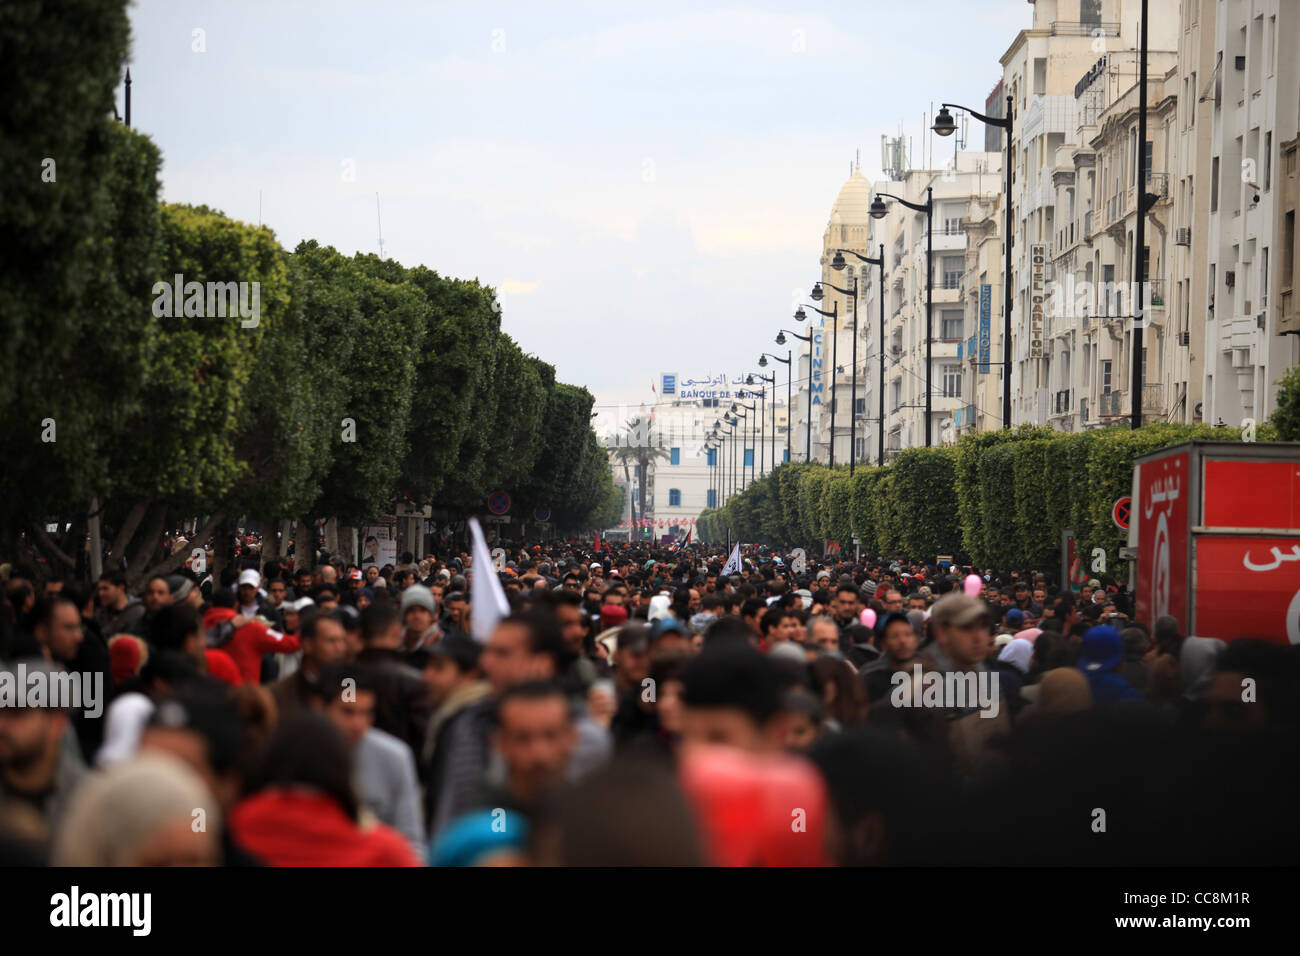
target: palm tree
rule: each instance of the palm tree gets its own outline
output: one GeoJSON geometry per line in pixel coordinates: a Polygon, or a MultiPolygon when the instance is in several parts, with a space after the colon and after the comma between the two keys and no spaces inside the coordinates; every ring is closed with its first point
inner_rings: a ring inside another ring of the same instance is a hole
{"type": "MultiPolygon", "coordinates": [[[[645,516],[648,472],[651,464],[657,460],[667,460],[670,456],[662,444],[662,435],[656,445],[652,420],[638,417],[627,422],[625,440],[620,442],[615,456],[622,464],[626,480],[630,483],[629,464],[636,464],[639,489],[639,510],[643,521],[645,516]]],[[[638,502],[634,501],[632,519],[635,527],[638,502]]]]}

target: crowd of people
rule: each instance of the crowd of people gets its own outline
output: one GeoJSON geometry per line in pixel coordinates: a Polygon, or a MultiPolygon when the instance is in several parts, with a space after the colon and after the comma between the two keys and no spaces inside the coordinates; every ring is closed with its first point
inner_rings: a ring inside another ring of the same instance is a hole
{"type": "Polygon", "coordinates": [[[1300,649],[1285,644],[1186,636],[1175,618],[1137,622],[1124,590],[1095,579],[1075,588],[1048,575],[939,566],[873,556],[808,559],[787,549],[611,545],[558,541],[509,547],[502,567],[478,567],[464,550],[361,567],[327,555],[298,565],[241,554],[216,576],[186,567],[145,581],[137,597],[117,569],[86,589],[18,563],[0,568],[6,596],[0,621],[0,860],[36,865],[845,865],[983,863],[1256,863],[1294,860],[1299,829],[1288,809],[1300,792],[1294,758],[1300,722],[1300,649]],[[21,698],[20,676],[95,675],[104,689],[101,709],[21,698]],[[996,694],[991,707],[912,688],[934,674],[936,688],[981,680],[996,694]],[[491,581],[498,579],[510,607],[487,627],[474,627],[475,598],[491,581]]]}

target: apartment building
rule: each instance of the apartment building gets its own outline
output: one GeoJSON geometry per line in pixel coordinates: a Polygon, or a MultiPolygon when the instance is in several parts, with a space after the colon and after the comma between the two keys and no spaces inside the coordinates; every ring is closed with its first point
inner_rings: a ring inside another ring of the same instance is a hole
{"type": "Polygon", "coordinates": [[[1185,44],[1179,66],[1184,76],[1195,74],[1207,109],[1197,115],[1197,146],[1195,171],[1187,178],[1206,184],[1189,204],[1191,220],[1184,225],[1194,231],[1196,205],[1208,206],[1204,219],[1205,270],[1197,272],[1194,258],[1187,279],[1191,289],[1205,288],[1204,334],[1196,343],[1204,354],[1201,418],[1237,428],[1247,419],[1262,422],[1273,412],[1279,379],[1300,358],[1293,296],[1296,138],[1300,111],[1300,6],[1290,0],[1228,0],[1218,3],[1192,3],[1184,21],[1198,32],[1199,42],[1185,44]]]}
{"type": "MultiPolygon", "coordinates": [[[[1012,423],[1077,420],[1077,390],[1073,383],[1082,363],[1071,348],[1068,359],[1054,370],[1058,341],[1070,331],[1067,322],[1053,328],[1047,310],[1047,290],[1056,279],[1053,244],[1068,246],[1080,242],[1078,190],[1070,181],[1075,150],[1083,145],[1077,84],[1103,56],[1137,49],[1141,3],[1136,0],[1033,0],[1033,27],[1020,32],[1001,59],[1003,88],[1012,96],[1013,116],[1011,128],[1013,237],[1012,423]],[[1058,209],[1058,197],[1068,197],[1076,207],[1058,209]],[[1058,238],[1058,222],[1065,225],[1064,237],[1058,238]]],[[[1174,52],[1177,48],[1178,0],[1150,0],[1149,50],[1174,52]]],[[[1117,189],[1120,181],[1109,174],[1103,185],[1117,189]]],[[[1130,161],[1124,168],[1132,178],[1136,163],[1130,161]]],[[[1111,262],[1118,276],[1122,262],[1111,262]]],[[[1077,251],[1070,267],[1077,272],[1077,251]]],[[[1106,134],[1118,137],[1117,128],[1106,134]]]]}

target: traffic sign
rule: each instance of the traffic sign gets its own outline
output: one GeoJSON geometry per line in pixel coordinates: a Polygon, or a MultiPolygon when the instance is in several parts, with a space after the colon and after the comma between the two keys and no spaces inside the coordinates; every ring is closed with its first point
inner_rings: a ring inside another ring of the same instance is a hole
{"type": "Polygon", "coordinates": [[[551,513],[549,508],[544,506],[539,506],[534,509],[533,516],[534,520],[538,522],[546,522],[549,520],[551,513]]]}
{"type": "Polygon", "coordinates": [[[1115,501],[1112,512],[1112,518],[1116,526],[1121,530],[1128,531],[1130,524],[1130,516],[1132,500],[1130,496],[1124,496],[1115,501]]]}
{"type": "Polygon", "coordinates": [[[490,495],[487,502],[489,510],[494,514],[499,515],[504,515],[510,510],[511,504],[511,498],[509,494],[504,492],[497,492],[490,495]]]}

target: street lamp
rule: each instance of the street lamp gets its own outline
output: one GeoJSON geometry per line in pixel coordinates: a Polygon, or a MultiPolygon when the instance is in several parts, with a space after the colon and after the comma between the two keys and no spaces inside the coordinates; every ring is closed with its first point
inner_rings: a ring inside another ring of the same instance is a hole
{"type": "MultiPolygon", "coordinates": [[[[884,246],[882,241],[879,246],[879,257],[872,257],[864,255],[852,250],[842,249],[837,251],[832,261],[832,267],[838,271],[844,269],[845,263],[842,253],[847,252],[865,263],[877,265],[879,271],[878,296],[879,300],[880,328],[878,348],[879,352],[879,405],[880,411],[878,435],[878,464],[883,464],[884,436],[885,419],[884,414],[884,393],[885,359],[884,344],[885,334],[884,285],[884,246]]],[[[856,300],[857,280],[854,276],[855,303],[854,364],[854,397],[853,422],[854,426],[851,430],[851,444],[855,445],[856,405],[856,300]]],[[[850,465],[850,473],[852,476],[854,459],[851,450],[850,465]]]]}
{"type": "MultiPolygon", "coordinates": [[[[858,280],[856,275],[851,277],[853,281],[851,290],[842,289],[829,283],[823,283],[835,291],[852,298],[852,336],[853,340],[852,353],[851,399],[850,412],[851,423],[850,446],[850,474],[853,475],[855,460],[856,427],[857,339],[858,335],[857,314],[856,309],[858,294],[858,280]]],[[[842,271],[846,264],[841,251],[837,251],[831,266],[838,271],[842,271]]],[[[836,365],[835,372],[840,371],[836,365]]],[[[833,402],[832,409],[836,408],[833,402]]],[[[832,433],[832,445],[834,439],[832,433]]]]}
{"type": "MultiPolygon", "coordinates": [[[[793,370],[792,365],[792,351],[787,349],[787,358],[782,358],[774,354],[765,352],[761,355],[758,363],[760,367],[766,367],[768,356],[788,366],[787,381],[787,445],[786,462],[791,460],[791,410],[793,370]]],[[[775,468],[775,406],[774,402],[773,413],[773,459],[775,468]]],[[[785,344],[784,332],[780,332],[775,340],[778,345],[785,344]]]]}
{"type": "Polygon", "coordinates": [[[1004,260],[1003,369],[1003,428],[1010,428],[1012,424],[1011,407],[1011,384],[1012,362],[1011,340],[1012,330],[1011,318],[1013,298],[1012,287],[1012,147],[1011,140],[1013,105],[1013,96],[1007,95],[1006,100],[1006,115],[1002,117],[991,117],[957,104],[944,103],[931,128],[941,136],[951,136],[957,127],[948,107],[961,109],[988,125],[1005,130],[1005,190],[1003,199],[1004,211],[1004,260]]]}
{"type": "MultiPolygon", "coordinates": [[[[834,389],[834,372],[837,350],[837,334],[833,333],[833,345],[831,398],[830,402],[831,414],[831,434],[829,460],[830,466],[834,466],[834,430],[835,414],[834,389]]],[[[807,306],[824,317],[832,318],[833,329],[837,332],[837,322],[838,312],[837,303],[833,303],[832,311],[826,311],[814,306],[807,306]]],[[[811,297],[818,301],[824,297],[819,282],[814,288],[811,297]]],[[[802,306],[795,314],[797,320],[803,312],[802,306]]],[[[812,356],[810,352],[810,383],[811,377],[812,356]]],[[[811,411],[811,384],[810,387],[810,407],[811,411]]]]}
{"type": "MultiPolygon", "coordinates": [[[[780,329],[775,341],[779,345],[786,344],[784,336],[788,334],[809,344],[808,383],[808,406],[805,410],[806,422],[806,443],[805,462],[811,461],[811,411],[812,389],[812,334],[804,335],[788,330],[780,329]]],[[[803,322],[807,317],[801,306],[796,312],[794,318],[803,322]]],[[[788,459],[790,454],[788,450],[788,459]]]]}
{"type": "MultiPolygon", "coordinates": [[[[733,402],[730,412],[744,420],[750,431],[750,436],[748,441],[752,443],[754,428],[754,418],[751,418],[749,413],[756,412],[756,405],[737,404],[733,402]]],[[[751,448],[744,448],[749,452],[751,459],[749,464],[750,472],[750,480],[752,483],[753,475],[754,461],[751,448]]],[[[741,491],[745,488],[744,468],[746,467],[742,453],[741,466],[741,491]]],[[[749,397],[743,390],[737,394],[739,398],[749,397]]],[[[746,440],[742,431],[742,444],[746,440]]]]}
{"type": "MultiPolygon", "coordinates": [[[[768,376],[757,373],[753,373],[747,376],[746,384],[752,385],[755,378],[772,386],[774,392],[772,414],[772,468],[776,466],[775,454],[776,448],[775,405],[775,390],[776,378],[775,374],[768,376]]],[[[759,475],[764,474],[763,468],[762,445],[764,440],[763,431],[760,431],[760,464],[759,475]]],[[[766,399],[766,388],[759,390],[759,395],[764,411],[766,399]]],[[[760,413],[760,420],[764,422],[763,429],[765,430],[766,424],[765,411],[760,413]]],[[[767,364],[765,357],[760,357],[759,366],[764,368],[767,364]]]]}
{"type": "Polygon", "coordinates": [[[888,197],[897,201],[906,207],[926,214],[927,256],[926,336],[926,358],[927,364],[925,380],[926,385],[925,414],[926,439],[925,444],[928,448],[932,443],[931,429],[932,409],[932,346],[933,342],[932,329],[932,293],[933,289],[932,276],[933,267],[932,254],[932,232],[933,206],[932,187],[928,186],[926,190],[927,198],[925,203],[918,204],[886,192],[877,193],[870,207],[871,218],[882,219],[887,213],[887,208],[881,197],[888,197]]]}

